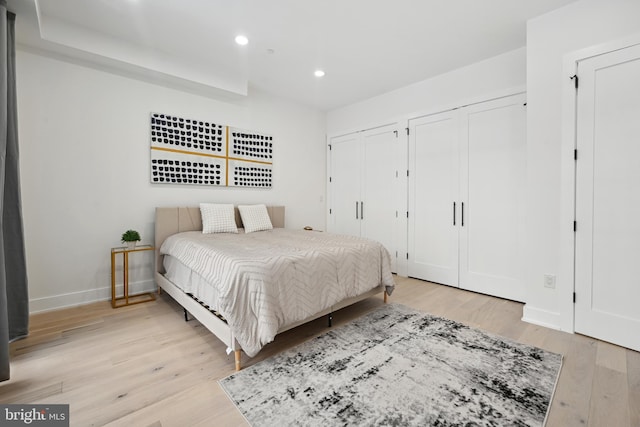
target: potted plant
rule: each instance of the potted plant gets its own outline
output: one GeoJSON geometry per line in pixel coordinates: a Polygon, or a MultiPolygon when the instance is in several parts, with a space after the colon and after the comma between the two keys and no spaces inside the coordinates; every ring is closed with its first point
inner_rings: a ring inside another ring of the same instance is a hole
{"type": "Polygon", "coordinates": [[[122,243],[126,243],[128,248],[126,249],[131,250],[135,249],[136,243],[137,242],[141,240],[140,234],[136,231],[130,229],[123,233],[121,239],[122,243]]]}

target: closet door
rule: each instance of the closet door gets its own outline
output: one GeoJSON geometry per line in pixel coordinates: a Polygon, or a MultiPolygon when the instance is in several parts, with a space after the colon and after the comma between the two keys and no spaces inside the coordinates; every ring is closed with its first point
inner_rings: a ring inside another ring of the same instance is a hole
{"type": "Polygon", "coordinates": [[[361,160],[360,155],[359,134],[355,133],[331,139],[331,164],[330,169],[331,211],[330,220],[328,226],[330,232],[341,234],[360,236],[360,184],[361,172],[360,168],[361,160]]]}
{"type": "Polygon", "coordinates": [[[394,228],[396,216],[396,170],[396,156],[398,141],[398,129],[396,125],[392,125],[365,131],[361,137],[361,152],[362,162],[360,219],[361,217],[361,235],[379,242],[383,244],[391,254],[392,271],[396,272],[396,264],[394,234],[394,228]]]}
{"type": "Polygon", "coordinates": [[[409,195],[408,276],[458,287],[458,235],[461,204],[459,200],[459,155],[457,110],[409,120],[409,195]]]}
{"type": "Polygon", "coordinates": [[[640,83],[640,46],[636,45],[581,61],[578,65],[579,86],[577,100],[576,222],[575,245],[575,331],[636,350],[640,352],[640,288],[638,281],[640,274],[640,193],[637,186],[640,181],[640,83]]]}
{"type": "Polygon", "coordinates": [[[466,289],[523,302],[525,296],[523,254],[523,244],[525,220],[524,201],[526,134],[526,99],[524,94],[468,106],[460,113],[461,127],[465,135],[461,152],[461,203],[465,204],[461,219],[460,236],[460,287],[466,289]]]}

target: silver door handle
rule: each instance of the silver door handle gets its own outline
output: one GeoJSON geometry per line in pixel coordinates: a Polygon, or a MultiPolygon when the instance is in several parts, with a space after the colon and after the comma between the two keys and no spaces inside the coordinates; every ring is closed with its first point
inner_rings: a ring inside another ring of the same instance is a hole
{"type": "Polygon", "coordinates": [[[356,201],[355,204],[355,213],[356,219],[359,219],[358,214],[358,201],[356,201]]]}
{"type": "Polygon", "coordinates": [[[364,219],[364,212],[363,207],[363,203],[361,200],[360,205],[360,213],[361,219],[364,219]]]}

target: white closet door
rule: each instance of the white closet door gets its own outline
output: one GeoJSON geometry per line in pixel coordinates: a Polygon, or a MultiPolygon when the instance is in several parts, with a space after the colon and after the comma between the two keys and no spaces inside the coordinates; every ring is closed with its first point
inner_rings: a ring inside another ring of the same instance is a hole
{"type": "Polygon", "coordinates": [[[523,254],[523,237],[525,220],[524,197],[526,130],[526,99],[524,95],[516,95],[467,107],[461,111],[461,127],[466,137],[461,138],[464,145],[461,150],[461,202],[465,205],[460,230],[460,287],[466,289],[523,302],[525,296],[523,254]]]}
{"type": "Polygon", "coordinates": [[[576,293],[575,316],[575,331],[640,351],[640,220],[640,192],[637,187],[640,182],[640,52],[639,45],[578,62],[579,83],[578,98],[576,185],[576,252],[575,289],[576,293]]]}
{"type": "Polygon", "coordinates": [[[458,228],[460,205],[459,200],[459,173],[458,130],[455,110],[409,121],[410,134],[409,155],[410,162],[409,189],[409,229],[408,244],[409,248],[408,271],[409,276],[458,287],[458,228]]]}
{"type": "Polygon", "coordinates": [[[334,233],[360,236],[360,180],[361,172],[360,168],[359,135],[355,133],[331,139],[331,183],[331,214],[327,230],[334,233]]]}
{"type": "Polygon", "coordinates": [[[397,150],[398,138],[397,126],[392,125],[366,131],[362,133],[362,159],[361,206],[360,217],[362,221],[361,226],[361,235],[379,242],[383,244],[391,254],[392,271],[396,272],[396,263],[394,235],[394,230],[396,210],[396,164],[395,159],[397,150]]]}

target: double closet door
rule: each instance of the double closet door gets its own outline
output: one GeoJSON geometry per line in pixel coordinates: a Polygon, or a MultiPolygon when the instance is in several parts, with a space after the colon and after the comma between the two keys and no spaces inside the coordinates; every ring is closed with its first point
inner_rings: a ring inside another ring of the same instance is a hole
{"type": "Polygon", "coordinates": [[[524,95],[514,95],[424,117],[409,120],[409,199],[408,276],[519,301],[524,301],[525,293],[524,281],[523,240],[525,223],[524,204],[526,121],[526,99],[524,95]]]}
{"type": "Polygon", "coordinates": [[[327,230],[334,233],[366,237],[380,242],[386,247],[392,256],[392,271],[396,271],[395,226],[396,219],[397,175],[396,160],[399,132],[396,124],[363,131],[330,139],[330,166],[329,177],[330,211],[327,230]]]}

